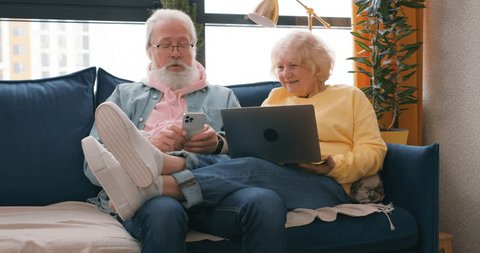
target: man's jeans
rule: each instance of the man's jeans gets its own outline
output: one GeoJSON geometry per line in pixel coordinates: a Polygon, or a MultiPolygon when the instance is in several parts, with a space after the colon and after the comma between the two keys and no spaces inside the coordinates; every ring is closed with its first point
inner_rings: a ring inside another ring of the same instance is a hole
{"type": "Polygon", "coordinates": [[[286,217],[286,211],[280,198],[271,190],[253,187],[247,187],[234,192],[221,201],[217,206],[210,208],[200,206],[185,210],[182,204],[169,197],[162,196],[151,199],[140,208],[132,219],[124,222],[125,228],[137,239],[141,242],[142,253],[159,253],[163,252],[172,253],[185,253],[185,239],[189,222],[192,229],[227,238],[238,239],[242,242],[242,252],[261,253],[279,253],[286,252],[286,230],[284,226],[286,217]]]}

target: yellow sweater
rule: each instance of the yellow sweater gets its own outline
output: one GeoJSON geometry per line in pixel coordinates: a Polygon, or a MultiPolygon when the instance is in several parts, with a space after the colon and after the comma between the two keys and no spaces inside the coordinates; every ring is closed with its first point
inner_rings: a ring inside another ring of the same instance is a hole
{"type": "Polygon", "coordinates": [[[355,87],[343,85],[326,85],[326,89],[310,98],[302,98],[289,93],[282,87],[273,89],[270,93],[267,99],[263,102],[262,106],[310,104],[314,105],[322,159],[331,154],[335,162],[335,166],[327,175],[333,178],[342,185],[346,192],[350,194],[350,187],[352,183],[359,179],[376,173],[381,169],[387,149],[386,145],[381,137],[373,107],[362,91],[355,87]]]}

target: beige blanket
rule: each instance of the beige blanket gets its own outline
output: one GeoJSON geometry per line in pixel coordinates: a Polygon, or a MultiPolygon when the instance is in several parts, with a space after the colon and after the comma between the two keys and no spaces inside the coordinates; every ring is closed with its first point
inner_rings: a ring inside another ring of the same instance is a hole
{"type": "Polygon", "coordinates": [[[108,253],[139,253],[140,249],[138,244],[128,233],[119,222],[110,216],[100,211],[93,205],[80,202],[63,202],[58,204],[42,207],[0,207],[0,252],[5,252],[14,253],[18,252],[53,253],[85,253],[89,252],[108,253]]]}
{"type": "Polygon", "coordinates": [[[366,216],[373,213],[384,213],[390,224],[390,229],[394,230],[395,228],[388,214],[394,210],[392,203],[388,205],[369,203],[370,204],[345,204],[339,205],[332,207],[326,207],[313,210],[309,209],[299,208],[294,210],[287,213],[287,219],[285,227],[293,227],[306,225],[311,223],[317,218],[323,221],[330,222],[335,221],[338,213],[354,217],[366,216]]]}

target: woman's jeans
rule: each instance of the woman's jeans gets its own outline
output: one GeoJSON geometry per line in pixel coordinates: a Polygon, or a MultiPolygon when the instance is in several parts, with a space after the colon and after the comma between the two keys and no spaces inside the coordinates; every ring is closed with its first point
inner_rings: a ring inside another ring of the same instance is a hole
{"type": "Polygon", "coordinates": [[[185,252],[185,237],[189,227],[204,232],[231,239],[238,238],[242,243],[242,252],[254,253],[259,252],[286,252],[286,235],[285,222],[287,210],[298,208],[317,208],[347,203],[348,199],[341,186],[332,179],[328,177],[303,171],[298,168],[281,166],[267,161],[255,158],[218,159],[208,155],[196,155],[193,162],[187,160],[187,166],[200,186],[203,199],[202,203],[189,209],[185,210],[182,204],[171,198],[164,196],[157,197],[150,200],[142,206],[131,220],[124,222],[124,225],[131,234],[142,243],[142,253],[153,252],[185,252]]]}

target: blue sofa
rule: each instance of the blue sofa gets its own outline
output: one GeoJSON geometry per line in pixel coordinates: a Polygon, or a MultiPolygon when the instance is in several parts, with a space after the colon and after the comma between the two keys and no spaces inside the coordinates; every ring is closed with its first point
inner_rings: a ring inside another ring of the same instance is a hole
{"type": "MultiPolygon", "coordinates": [[[[95,107],[107,98],[117,84],[128,80],[117,77],[100,68],[91,67],[68,75],[45,79],[18,81],[0,81],[0,206],[43,206],[66,201],[84,201],[88,198],[96,195],[99,189],[90,183],[83,173],[83,155],[79,141],[88,135],[93,123],[95,107]]],[[[351,217],[340,214],[335,222],[324,222],[317,220],[306,226],[288,228],[288,246],[290,252],[335,253],[388,253],[431,253],[438,252],[438,218],[439,212],[438,197],[439,145],[415,146],[388,144],[388,150],[381,175],[384,181],[386,194],[385,203],[393,203],[395,210],[389,215],[396,229],[391,230],[387,216],[381,212],[364,217],[351,217]]],[[[260,104],[272,88],[280,85],[276,82],[263,82],[230,86],[237,96],[242,106],[255,106],[260,104]]],[[[240,241],[236,238],[222,241],[200,241],[187,243],[187,252],[240,252],[240,241]]],[[[0,228],[0,242],[2,234],[9,232],[0,228]]]]}

